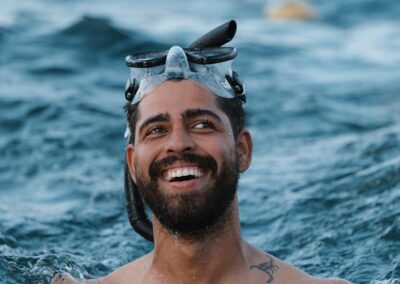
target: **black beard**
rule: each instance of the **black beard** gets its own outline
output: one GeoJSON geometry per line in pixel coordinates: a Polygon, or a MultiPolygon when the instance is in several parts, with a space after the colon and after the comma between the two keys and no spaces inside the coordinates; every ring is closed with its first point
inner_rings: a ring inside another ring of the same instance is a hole
{"type": "Polygon", "coordinates": [[[225,218],[233,202],[236,193],[239,176],[239,168],[236,155],[233,159],[224,159],[220,173],[217,173],[217,163],[212,157],[199,155],[190,153],[186,153],[178,156],[170,156],[152,163],[149,172],[150,179],[147,181],[142,178],[140,172],[136,171],[137,182],[137,186],[145,201],[159,221],[170,233],[178,235],[186,240],[195,241],[202,239],[214,231],[218,230],[225,222],[225,218]],[[172,194],[167,195],[161,192],[158,183],[158,179],[162,174],[162,169],[178,161],[183,161],[192,163],[211,174],[212,180],[208,189],[200,192],[195,192],[172,194]]]}

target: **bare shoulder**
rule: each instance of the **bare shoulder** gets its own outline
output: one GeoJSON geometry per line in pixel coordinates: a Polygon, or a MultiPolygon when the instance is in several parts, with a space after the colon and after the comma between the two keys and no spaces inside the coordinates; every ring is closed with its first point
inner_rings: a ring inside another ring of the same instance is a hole
{"type": "Polygon", "coordinates": [[[296,267],[281,260],[275,258],[277,265],[279,265],[285,273],[284,280],[282,283],[287,283],[285,282],[296,284],[353,284],[347,280],[336,278],[324,278],[314,277],[301,270],[296,267]]]}
{"type": "Polygon", "coordinates": [[[334,278],[322,278],[314,277],[310,275],[296,267],[286,262],[279,259],[274,256],[264,252],[262,252],[264,262],[260,262],[262,259],[257,261],[261,264],[256,265],[252,265],[252,267],[257,267],[259,271],[263,271],[266,275],[268,281],[276,280],[274,283],[310,284],[350,284],[352,283],[342,279],[334,278]]]}
{"type": "Polygon", "coordinates": [[[283,283],[286,283],[286,281],[290,281],[287,283],[306,284],[352,284],[346,280],[337,278],[324,278],[314,277],[299,269],[289,264],[278,259],[276,259],[276,263],[282,268],[282,271],[285,271],[285,277],[287,277],[283,283]]]}
{"type": "Polygon", "coordinates": [[[101,278],[88,280],[80,280],[75,278],[69,274],[68,273],[64,273],[58,276],[55,276],[52,280],[51,284],[106,284],[110,283],[105,278],[101,278]]]}
{"type": "Polygon", "coordinates": [[[85,282],[91,284],[123,284],[141,283],[141,279],[142,279],[149,266],[149,254],[148,254],[117,269],[108,275],[101,279],[97,279],[98,282],[85,282]]]}
{"type": "Polygon", "coordinates": [[[53,278],[51,284],[123,284],[128,283],[130,284],[135,283],[139,283],[146,269],[146,255],[136,260],[131,262],[117,269],[111,273],[104,277],[99,278],[95,279],[84,280],[80,280],[73,278],[70,274],[66,273],[53,278]]]}

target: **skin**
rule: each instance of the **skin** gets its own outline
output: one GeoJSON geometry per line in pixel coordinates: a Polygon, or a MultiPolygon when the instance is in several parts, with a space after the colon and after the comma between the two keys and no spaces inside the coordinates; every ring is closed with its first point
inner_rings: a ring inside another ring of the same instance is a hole
{"type": "MultiPolygon", "coordinates": [[[[153,220],[155,243],[152,252],[122,267],[101,279],[89,280],[83,283],[111,284],[154,283],[280,283],[300,284],[305,283],[330,283],[335,284],[350,283],[344,280],[314,278],[294,267],[256,248],[241,238],[237,197],[236,195],[231,210],[227,211],[224,225],[203,239],[193,242],[170,232],[153,216],[153,220]]],[[[244,128],[235,140],[229,119],[218,107],[214,96],[207,88],[191,81],[184,80],[179,82],[167,81],[160,85],[142,99],[139,108],[140,114],[137,122],[135,144],[127,146],[126,155],[132,177],[136,181],[135,171],[139,170],[144,177],[148,178],[150,164],[154,161],[167,156],[187,151],[199,154],[212,156],[217,162],[219,172],[223,160],[237,152],[240,173],[246,171],[251,163],[253,145],[249,131],[244,128]],[[188,118],[181,115],[189,109],[200,109],[210,111],[218,117],[204,115],[188,118]],[[168,121],[158,121],[142,126],[147,120],[161,114],[168,114],[168,121]]],[[[165,195],[174,193],[207,190],[207,185],[211,180],[210,172],[192,182],[186,182],[182,185],[175,185],[160,177],[159,185],[165,195]]],[[[54,279],[52,283],[80,283],[66,273],[60,278],[54,279]]],[[[173,167],[193,166],[177,162],[173,167]]]]}

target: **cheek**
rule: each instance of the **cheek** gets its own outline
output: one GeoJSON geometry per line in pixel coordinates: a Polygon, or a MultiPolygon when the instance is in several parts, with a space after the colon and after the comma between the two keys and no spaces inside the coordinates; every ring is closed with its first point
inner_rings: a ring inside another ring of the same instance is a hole
{"type": "Polygon", "coordinates": [[[229,163],[232,163],[233,161],[237,161],[238,157],[238,154],[235,142],[235,141],[233,138],[229,140],[230,142],[225,144],[225,146],[224,150],[225,156],[229,163]]]}
{"type": "Polygon", "coordinates": [[[222,161],[226,160],[230,161],[235,158],[236,154],[236,150],[235,145],[232,141],[224,139],[220,139],[211,143],[210,141],[206,141],[203,146],[207,149],[208,154],[209,154],[215,159],[216,159],[217,163],[221,165],[222,161]]]}
{"type": "Polygon", "coordinates": [[[147,171],[144,169],[148,168],[154,158],[154,148],[143,145],[136,145],[135,148],[136,148],[134,160],[135,164],[136,172],[144,173],[147,171]]]}

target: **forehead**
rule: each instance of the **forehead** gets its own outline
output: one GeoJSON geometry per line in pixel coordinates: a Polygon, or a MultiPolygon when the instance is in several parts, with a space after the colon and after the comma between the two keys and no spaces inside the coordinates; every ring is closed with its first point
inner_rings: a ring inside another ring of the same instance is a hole
{"type": "Polygon", "coordinates": [[[143,98],[139,105],[139,121],[158,114],[169,113],[171,116],[180,114],[188,109],[198,109],[198,108],[210,110],[217,113],[221,113],[221,112],[217,104],[216,98],[207,87],[201,85],[196,82],[189,80],[182,80],[178,81],[168,81],[164,82],[158,86],[143,98]]]}

